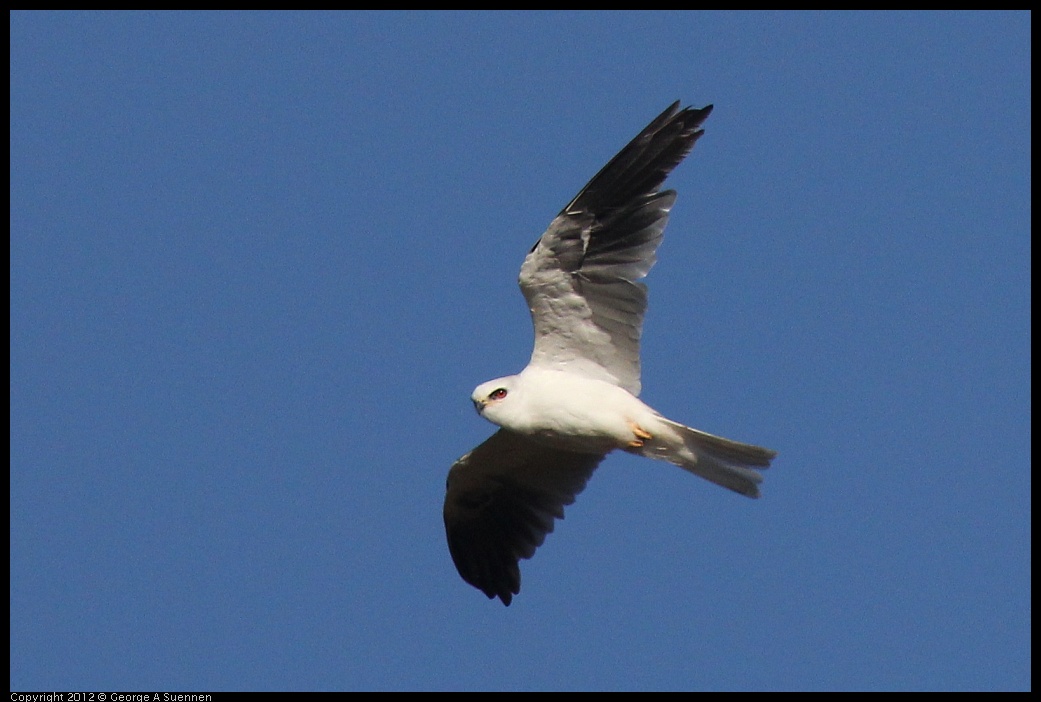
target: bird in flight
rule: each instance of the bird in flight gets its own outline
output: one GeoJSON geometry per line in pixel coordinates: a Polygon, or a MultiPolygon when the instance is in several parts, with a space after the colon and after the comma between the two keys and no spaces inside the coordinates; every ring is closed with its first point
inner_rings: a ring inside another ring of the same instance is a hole
{"type": "Polygon", "coordinates": [[[463,580],[508,606],[520,589],[519,559],[530,559],[606,455],[615,449],[672,463],[696,475],[748,497],[759,497],[760,471],[767,468],[777,452],[705,433],[668,419],[638,399],[641,390],[639,344],[648,291],[641,281],[651,268],[677,193],[658,188],[704,133],[701,126],[713,108],[682,108],[677,101],[657,117],[601,169],[556,217],[525,258],[518,282],[530,309],[536,338],[529,363],[520,373],[480,384],[470,396],[478,413],[501,429],[453,464],[447,478],[444,518],[450,554],[463,580]]]}

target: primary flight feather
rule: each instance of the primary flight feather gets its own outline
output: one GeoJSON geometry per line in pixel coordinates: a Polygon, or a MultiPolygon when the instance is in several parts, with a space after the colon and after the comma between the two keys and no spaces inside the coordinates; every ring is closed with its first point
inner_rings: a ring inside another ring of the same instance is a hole
{"type": "Polygon", "coordinates": [[[607,453],[616,449],[672,463],[715,483],[749,497],[759,497],[760,470],[767,468],[777,452],[705,433],[668,419],[639,400],[640,384],[639,344],[647,298],[646,286],[640,281],[651,268],[677,193],[658,188],[704,133],[701,126],[713,108],[682,108],[676,101],[606,164],[559,214],[524,259],[518,282],[530,309],[536,336],[530,364],[518,374],[480,384],[470,397],[480,415],[502,427],[486,441],[454,463],[448,474],[444,518],[450,554],[463,580],[508,606],[520,588],[519,560],[531,557],[607,453]]]}

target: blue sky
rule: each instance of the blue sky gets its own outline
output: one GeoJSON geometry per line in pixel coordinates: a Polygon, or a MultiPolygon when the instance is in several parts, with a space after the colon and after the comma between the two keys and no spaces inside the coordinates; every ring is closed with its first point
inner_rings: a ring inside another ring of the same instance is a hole
{"type": "Polygon", "coordinates": [[[1024,13],[314,14],[13,13],[11,34],[11,689],[72,690],[1028,689],[1030,685],[1030,16],[1024,13]],[[553,216],[618,149],[672,101],[715,105],[703,139],[667,183],[680,193],[650,283],[642,398],[667,415],[701,429],[780,450],[757,502],[731,494],[668,464],[611,455],[533,560],[522,563],[523,590],[508,609],[462,582],[451,565],[440,517],[447,467],[493,431],[468,401],[476,384],[521,369],[530,353],[531,326],[515,281],[522,258],[553,216]]]}

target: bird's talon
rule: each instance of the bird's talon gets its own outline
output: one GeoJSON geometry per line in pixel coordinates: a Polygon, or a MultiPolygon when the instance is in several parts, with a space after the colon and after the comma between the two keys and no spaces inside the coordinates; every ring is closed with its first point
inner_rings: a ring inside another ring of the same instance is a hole
{"type": "Polygon", "coordinates": [[[644,430],[634,422],[629,423],[635,437],[628,445],[631,448],[640,448],[644,445],[645,441],[652,439],[652,435],[644,430]]]}

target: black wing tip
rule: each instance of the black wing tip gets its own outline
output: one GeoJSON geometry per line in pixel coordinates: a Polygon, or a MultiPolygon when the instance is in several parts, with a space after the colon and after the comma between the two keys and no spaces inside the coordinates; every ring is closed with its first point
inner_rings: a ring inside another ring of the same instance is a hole
{"type": "Polygon", "coordinates": [[[511,604],[514,595],[519,594],[520,588],[518,571],[513,578],[509,574],[501,573],[491,573],[471,562],[458,558],[454,549],[449,548],[457,570],[463,581],[481,592],[490,599],[499,598],[506,607],[511,604]]]}
{"type": "Polygon", "coordinates": [[[500,592],[498,593],[485,591],[485,593],[489,599],[493,599],[497,597],[501,600],[504,606],[509,607],[512,601],[513,594],[509,592],[500,592]]]}
{"type": "Polygon", "coordinates": [[[693,136],[695,141],[704,131],[701,127],[715,108],[712,103],[700,108],[692,106],[680,107],[681,101],[677,100],[647,125],[631,143],[637,143],[641,139],[647,137],[654,138],[660,133],[673,129],[678,131],[670,138],[689,138],[693,136]]]}
{"type": "MultiPolygon", "coordinates": [[[[654,137],[658,137],[658,133],[675,130],[675,134],[667,135],[663,137],[679,144],[675,166],[687,156],[697,140],[705,133],[702,126],[715,107],[711,104],[701,108],[690,106],[678,110],[679,102],[677,100],[663,115],[676,108],[676,110],[655,133],[654,137]]],[[[644,132],[650,132],[649,128],[644,132]]]]}
{"type": "Polygon", "coordinates": [[[465,574],[457,568],[465,581],[480,591],[493,601],[497,596],[505,606],[509,607],[515,594],[519,594],[520,588],[519,583],[508,577],[488,577],[487,575],[474,577],[476,574],[470,571],[465,574]]]}
{"type": "Polygon", "coordinates": [[[596,216],[623,208],[638,196],[655,193],[671,172],[689,153],[704,131],[701,126],[714,109],[712,103],[699,109],[691,106],[680,108],[681,102],[677,100],[655,118],[593,177],[560,213],[567,214],[591,213],[596,216]]]}
{"type": "Polygon", "coordinates": [[[681,109],[681,101],[677,100],[673,103],[647,127],[644,132],[655,131],[654,126],[660,129],[666,125],[675,121],[681,121],[686,128],[698,128],[707,118],[715,107],[711,103],[699,109],[689,105],[681,109]]]}
{"type": "Polygon", "coordinates": [[[647,132],[653,132],[678,119],[683,121],[685,125],[696,127],[700,125],[711,113],[714,108],[714,104],[709,104],[701,108],[696,108],[690,105],[681,109],[682,100],[677,100],[670,105],[642,131],[647,132]]]}

